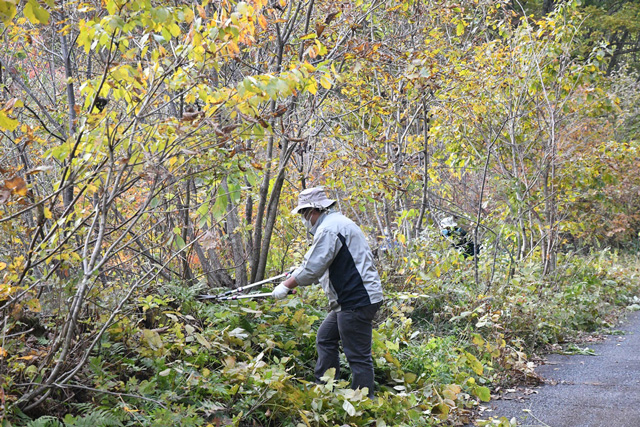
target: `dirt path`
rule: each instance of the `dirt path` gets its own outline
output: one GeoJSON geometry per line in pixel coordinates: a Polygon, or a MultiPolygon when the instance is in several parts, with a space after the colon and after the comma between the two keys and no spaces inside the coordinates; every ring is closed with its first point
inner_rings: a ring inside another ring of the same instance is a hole
{"type": "Polygon", "coordinates": [[[505,396],[508,400],[498,400],[490,402],[491,412],[485,411],[482,418],[516,417],[520,426],[583,427],[640,427],[640,311],[629,315],[627,320],[618,328],[626,334],[609,336],[604,342],[587,346],[596,352],[596,356],[570,355],[549,355],[547,362],[535,370],[545,379],[545,385],[528,391],[521,389],[505,396]]]}

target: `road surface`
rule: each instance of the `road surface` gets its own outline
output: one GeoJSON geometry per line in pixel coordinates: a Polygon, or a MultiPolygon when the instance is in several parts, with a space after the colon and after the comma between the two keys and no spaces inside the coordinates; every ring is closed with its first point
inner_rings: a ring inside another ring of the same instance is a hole
{"type": "Polygon", "coordinates": [[[640,312],[632,312],[618,328],[625,334],[608,336],[603,342],[587,345],[596,352],[596,356],[550,354],[544,365],[535,369],[545,380],[545,385],[534,388],[518,388],[516,392],[504,395],[508,399],[492,400],[489,405],[491,410],[483,412],[481,419],[506,417],[509,419],[516,418],[519,426],[584,427],[640,427],[640,312]]]}

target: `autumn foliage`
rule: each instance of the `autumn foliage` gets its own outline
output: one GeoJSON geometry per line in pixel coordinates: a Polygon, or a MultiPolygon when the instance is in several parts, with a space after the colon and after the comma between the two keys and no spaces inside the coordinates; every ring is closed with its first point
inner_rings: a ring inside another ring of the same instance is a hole
{"type": "Polygon", "coordinates": [[[0,378],[0,397],[7,423],[50,416],[68,423],[101,419],[104,425],[392,425],[398,413],[407,414],[399,424],[462,423],[472,419],[480,402],[490,400],[490,385],[514,379],[535,381],[526,352],[564,340],[577,331],[605,327],[616,307],[630,305],[638,287],[616,251],[638,248],[638,89],[634,52],[621,53],[635,35],[633,23],[601,6],[562,2],[553,10],[518,10],[509,2],[487,0],[430,2],[389,0],[343,2],[270,0],[173,2],[108,0],[67,2],[0,0],[0,239],[0,305],[3,313],[0,378]],[[196,295],[242,286],[282,272],[300,260],[308,241],[290,210],[300,189],[323,184],[344,212],[367,231],[389,296],[373,340],[380,400],[346,389],[344,379],[330,379],[324,387],[308,384],[317,321],[322,318],[322,298],[313,288],[283,304],[248,302],[226,306],[198,303],[196,295]],[[445,217],[454,217],[482,251],[477,257],[463,258],[439,233],[445,217]],[[604,15],[618,23],[618,32],[601,26],[591,18],[604,15]]]}

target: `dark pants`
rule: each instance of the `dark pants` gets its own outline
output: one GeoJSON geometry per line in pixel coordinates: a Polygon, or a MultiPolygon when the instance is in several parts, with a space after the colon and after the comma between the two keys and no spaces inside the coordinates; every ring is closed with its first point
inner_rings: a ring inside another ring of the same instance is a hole
{"type": "Polygon", "coordinates": [[[374,373],[371,349],[372,345],[372,322],[381,303],[377,303],[355,309],[329,313],[319,328],[317,334],[316,342],[318,354],[318,358],[315,369],[316,382],[321,383],[321,378],[329,368],[335,368],[337,378],[340,371],[339,356],[339,341],[342,341],[343,348],[352,372],[352,389],[368,387],[369,397],[373,397],[374,383],[374,373]]]}

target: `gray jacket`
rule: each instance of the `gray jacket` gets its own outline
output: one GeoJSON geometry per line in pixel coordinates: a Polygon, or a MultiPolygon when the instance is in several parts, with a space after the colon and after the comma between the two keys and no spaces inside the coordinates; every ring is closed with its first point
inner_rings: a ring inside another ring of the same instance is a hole
{"type": "Polygon", "coordinates": [[[335,311],[353,309],[376,303],[383,300],[381,281],[373,261],[373,255],[362,231],[355,223],[337,211],[330,210],[319,217],[311,232],[314,236],[312,246],[305,255],[303,263],[293,274],[298,284],[304,286],[320,282],[329,300],[331,309],[335,311]]]}

